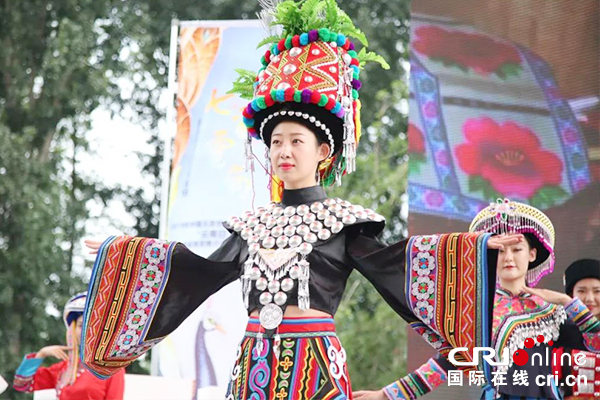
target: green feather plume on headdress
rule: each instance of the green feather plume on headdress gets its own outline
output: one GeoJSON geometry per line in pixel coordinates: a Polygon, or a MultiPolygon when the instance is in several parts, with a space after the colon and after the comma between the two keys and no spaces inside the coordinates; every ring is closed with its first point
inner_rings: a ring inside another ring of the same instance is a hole
{"type": "MultiPolygon", "coordinates": [[[[287,0],[278,3],[272,0],[258,0],[264,8],[259,15],[268,31],[278,27],[279,34],[270,35],[259,43],[257,47],[276,44],[283,38],[325,28],[331,31],[359,41],[364,46],[356,56],[361,69],[368,62],[377,62],[385,69],[390,69],[389,65],[380,55],[366,50],[368,42],[363,32],[355,27],[349,16],[337,5],[336,0],[303,0],[299,1],[287,0]]],[[[248,70],[236,69],[240,77],[233,83],[233,87],[228,93],[239,94],[241,98],[252,100],[254,91],[253,84],[257,73],[248,70]]]]}

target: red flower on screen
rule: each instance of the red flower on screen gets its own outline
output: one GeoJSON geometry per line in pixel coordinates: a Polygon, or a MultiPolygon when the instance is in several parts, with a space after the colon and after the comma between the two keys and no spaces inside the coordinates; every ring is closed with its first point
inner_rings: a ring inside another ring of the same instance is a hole
{"type": "Polygon", "coordinates": [[[494,73],[503,78],[513,75],[518,75],[521,68],[521,58],[516,48],[511,44],[497,40],[485,35],[454,30],[449,30],[434,26],[423,26],[416,29],[416,37],[411,44],[413,49],[433,60],[438,61],[448,66],[456,66],[464,71],[471,69],[475,72],[485,76],[494,73]]]}
{"type": "Polygon", "coordinates": [[[407,132],[408,138],[408,153],[415,154],[425,154],[425,143],[423,134],[419,128],[413,124],[409,123],[407,132]]]}
{"type": "Polygon", "coordinates": [[[460,168],[467,174],[473,176],[479,176],[489,181],[494,190],[506,197],[515,196],[519,198],[527,199],[534,195],[540,188],[547,186],[559,186],[562,180],[563,163],[557,155],[542,148],[539,140],[535,133],[528,128],[511,121],[507,121],[501,124],[488,117],[476,119],[469,119],[462,127],[465,143],[455,146],[455,154],[460,168]]]}

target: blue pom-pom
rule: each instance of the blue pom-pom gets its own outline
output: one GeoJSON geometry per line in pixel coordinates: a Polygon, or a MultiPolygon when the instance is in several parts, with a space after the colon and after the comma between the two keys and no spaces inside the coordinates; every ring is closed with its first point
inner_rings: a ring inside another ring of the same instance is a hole
{"type": "Polygon", "coordinates": [[[330,109],[331,113],[336,114],[341,110],[342,106],[340,102],[336,102],[336,104],[331,110],[330,109]]]}
{"type": "Polygon", "coordinates": [[[251,103],[251,105],[252,109],[256,112],[260,111],[261,109],[256,101],[257,100],[253,100],[251,103]]]}
{"type": "Polygon", "coordinates": [[[342,34],[338,34],[337,38],[337,42],[338,46],[343,46],[345,44],[346,40],[346,36],[342,34]]]}
{"type": "Polygon", "coordinates": [[[251,127],[254,126],[255,121],[254,119],[250,119],[245,117],[243,117],[243,121],[244,123],[247,127],[251,127]]]}
{"type": "Polygon", "coordinates": [[[300,36],[300,40],[299,40],[301,45],[304,46],[308,45],[309,41],[309,37],[308,33],[302,33],[300,36]]]}
{"type": "Polygon", "coordinates": [[[276,91],[276,101],[281,103],[285,102],[285,92],[283,89],[279,89],[277,90],[276,91]]]}

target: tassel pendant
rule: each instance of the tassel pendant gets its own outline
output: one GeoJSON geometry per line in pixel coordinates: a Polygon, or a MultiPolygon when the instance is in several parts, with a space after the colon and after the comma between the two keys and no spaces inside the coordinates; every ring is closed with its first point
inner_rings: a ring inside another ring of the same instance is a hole
{"type": "Polygon", "coordinates": [[[251,138],[249,138],[245,143],[244,145],[245,149],[245,172],[254,172],[254,163],[252,149],[251,138]]]}
{"type": "Polygon", "coordinates": [[[255,356],[259,359],[264,349],[264,336],[262,332],[257,333],[255,348],[254,346],[255,356]]]}
{"type": "Polygon", "coordinates": [[[249,296],[251,289],[251,270],[253,266],[255,261],[253,257],[249,257],[244,264],[244,273],[242,277],[242,288],[243,300],[245,308],[248,309],[249,305],[249,296]]]}
{"type": "Polygon", "coordinates": [[[300,272],[298,280],[298,305],[301,310],[305,311],[310,308],[309,286],[310,270],[310,266],[307,260],[304,258],[297,262],[300,268],[300,272]]]}
{"type": "Polygon", "coordinates": [[[279,360],[280,352],[280,350],[281,338],[279,334],[274,335],[273,352],[275,356],[277,361],[279,360]]]}
{"type": "Polygon", "coordinates": [[[249,298],[250,288],[251,290],[250,280],[246,278],[242,278],[242,286],[243,298],[244,306],[247,310],[249,307],[249,298]]]}

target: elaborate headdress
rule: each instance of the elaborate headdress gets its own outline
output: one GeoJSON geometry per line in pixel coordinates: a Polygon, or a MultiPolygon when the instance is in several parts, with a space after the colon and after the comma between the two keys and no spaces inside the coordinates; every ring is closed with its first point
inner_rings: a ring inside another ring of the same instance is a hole
{"type": "Polygon", "coordinates": [[[554,267],[555,259],[554,253],[555,231],[552,223],[546,215],[535,207],[506,199],[498,199],[496,203],[492,203],[477,214],[470,225],[469,232],[484,232],[501,234],[508,233],[521,233],[526,235],[537,250],[537,259],[530,263],[526,277],[526,281],[529,286],[535,286],[543,276],[552,272],[554,267]]]}
{"type": "Polygon", "coordinates": [[[82,292],[73,296],[69,299],[65,305],[63,313],[63,320],[67,329],[73,321],[76,321],[79,316],[82,315],[85,309],[85,305],[87,294],[87,292],[82,292]]]}
{"type": "Polygon", "coordinates": [[[281,27],[280,33],[271,35],[257,46],[270,45],[261,59],[262,67],[257,74],[251,71],[239,70],[240,76],[231,92],[237,93],[251,101],[243,111],[243,119],[248,131],[247,158],[252,159],[250,142],[252,138],[260,139],[269,147],[272,130],[280,121],[293,120],[308,127],[330,145],[329,157],[319,166],[319,176],[323,185],[328,186],[340,181],[342,174],[354,172],[357,145],[361,135],[359,90],[362,86],[359,78],[362,65],[369,61],[377,61],[385,68],[390,68],[383,58],[366,50],[368,43],[363,33],[355,27],[346,13],[339,8],[334,0],[306,0],[301,2],[269,0],[259,0],[264,9],[260,16],[266,28],[281,27]],[[357,39],[364,47],[357,53],[349,37],[357,39]]]}

